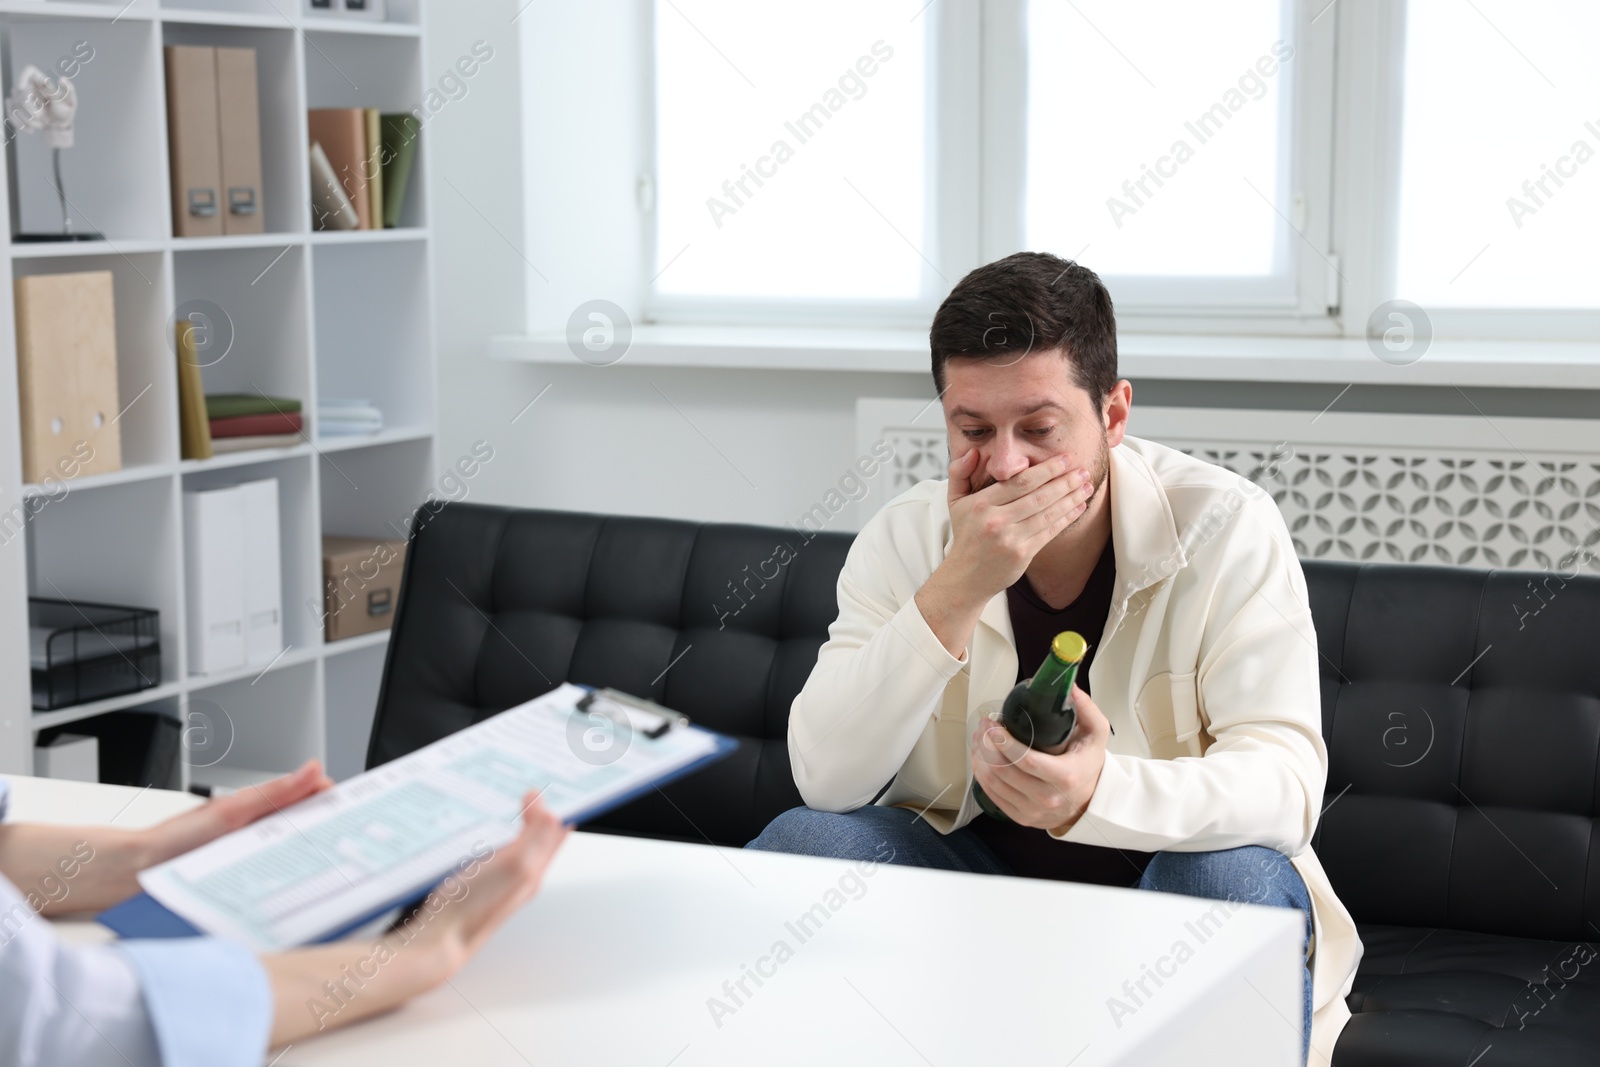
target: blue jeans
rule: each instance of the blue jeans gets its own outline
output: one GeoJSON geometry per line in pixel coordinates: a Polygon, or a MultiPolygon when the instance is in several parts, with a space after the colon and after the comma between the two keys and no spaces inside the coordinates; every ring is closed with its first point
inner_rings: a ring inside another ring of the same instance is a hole
{"type": "MultiPolygon", "coordinates": [[[[747,848],[761,850],[988,874],[1008,875],[1012,872],[976,834],[965,828],[943,835],[915,812],[904,808],[868,806],[845,814],[826,813],[803,807],[790,809],[773,820],[747,848]]],[[[1285,855],[1258,845],[1211,852],[1156,852],[1140,879],[1129,887],[1205,898],[1301,909],[1305,916],[1306,963],[1303,998],[1302,1061],[1309,1050],[1312,1004],[1312,984],[1310,955],[1311,905],[1306,886],[1285,855]]]]}

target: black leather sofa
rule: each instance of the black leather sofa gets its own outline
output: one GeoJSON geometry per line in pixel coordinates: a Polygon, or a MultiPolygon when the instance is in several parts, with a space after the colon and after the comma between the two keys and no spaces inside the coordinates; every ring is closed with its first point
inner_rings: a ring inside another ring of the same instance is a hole
{"type": "MultiPolygon", "coordinates": [[[[1355,1013],[1335,1049],[1335,1067],[1600,1064],[1600,653],[1600,578],[1411,566],[1307,562],[1305,568],[1321,653],[1323,726],[1330,753],[1330,777],[1315,847],[1337,890],[1359,924],[1366,951],[1349,1003],[1355,1013]]],[[[782,810],[799,803],[784,744],[787,714],[836,613],[834,584],[851,541],[849,535],[454,504],[418,515],[370,743],[368,765],[377,765],[569,680],[615,687],[660,701],[742,741],[735,756],[611,814],[589,828],[740,846],[782,810]]]]}

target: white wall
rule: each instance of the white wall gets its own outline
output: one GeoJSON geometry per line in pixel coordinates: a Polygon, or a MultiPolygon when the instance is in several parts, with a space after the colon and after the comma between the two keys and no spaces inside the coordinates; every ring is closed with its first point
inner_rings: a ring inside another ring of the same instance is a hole
{"type": "MultiPolygon", "coordinates": [[[[772,524],[794,520],[828,491],[853,459],[856,397],[933,397],[929,375],[650,369],[630,366],[544,365],[491,361],[486,355],[490,336],[561,327],[577,304],[597,296],[636,309],[638,266],[641,256],[635,185],[639,173],[644,76],[631,23],[646,0],[432,0],[427,4],[430,81],[434,82],[481,38],[495,48],[494,58],[470,81],[467,97],[449,104],[430,120],[440,365],[440,462],[450,466],[480,439],[493,443],[497,455],[470,484],[468,499],[525,506],[772,524]],[[524,94],[555,101],[524,145],[522,115],[524,94]],[[524,187],[540,208],[533,218],[524,217],[524,187]]],[[[1340,395],[1339,410],[1595,418],[1600,414],[1600,390],[1357,386],[1340,395]]],[[[1337,386],[1224,382],[1136,381],[1136,403],[1320,411],[1339,390],[1337,386]]]]}
{"type": "Polygon", "coordinates": [[[466,97],[448,103],[423,127],[432,166],[432,215],[438,356],[439,462],[446,468],[468,452],[475,439],[490,440],[496,447],[496,460],[474,481],[474,489],[513,466],[510,419],[516,408],[495,414],[532,383],[518,368],[488,362],[483,353],[489,335],[523,328],[522,202],[520,157],[519,56],[512,0],[435,0],[423,6],[428,41],[424,77],[432,85],[481,39],[495,52],[468,84],[466,97]]]}
{"type": "MultiPolygon", "coordinates": [[[[495,446],[495,457],[471,483],[468,499],[525,506],[773,524],[794,521],[834,486],[854,457],[854,403],[857,396],[934,396],[930,377],[922,375],[679,370],[609,367],[509,364],[487,358],[488,338],[526,329],[525,300],[534,300],[535,321],[559,329],[578,302],[598,296],[636,307],[634,294],[611,291],[595,268],[596,248],[614,261],[638,256],[633,200],[637,131],[579,121],[580,107],[625,100],[641,86],[628,80],[637,69],[618,41],[575,41],[561,34],[567,4],[537,0],[512,24],[522,0],[436,0],[425,7],[429,19],[427,68],[433,83],[481,38],[494,48],[494,57],[468,84],[469,92],[430,119],[439,349],[440,463],[450,466],[480,438],[495,446]],[[526,58],[532,91],[546,91],[564,101],[523,151],[520,76],[523,33],[533,41],[526,58]],[[562,184],[606,183],[613,209],[588,218],[573,210],[562,184]],[[524,219],[522,182],[532,181],[549,211],[524,219]]],[[[625,13],[629,0],[600,0],[625,13]]]]}

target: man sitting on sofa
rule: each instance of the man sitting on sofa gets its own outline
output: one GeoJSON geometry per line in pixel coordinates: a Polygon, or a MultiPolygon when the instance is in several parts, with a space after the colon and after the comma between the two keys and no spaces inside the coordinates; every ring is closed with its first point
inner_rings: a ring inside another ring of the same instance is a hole
{"type": "Polygon", "coordinates": [[[794,777],[807,806],[780,815],[748,847],[978,872],[1079,878],[1182,894],[1300,908],[1307,913],[1304,1043],[1324,1063],[1349,1013],[1345,1005],[1362,946],[1310,847],[1328,770],[1320,723],[1317,649],[1304,578],[1281,515],[1270,498],[1245,479],[1167,447],[1125,436],[1132,386],[1117,377],[1115,322],[1109,293],[1091,270],[1047,254],[1018,253],[969,273],[936,312],[930,335],[934,381],[942,400],[952,458],[948,481],[924,481],[884,506],[855,539],[838,583],[839,614],[789,717],[788,743],[794,777]],[[1053,635],[1075,629],[1090,643],[1073,694],[1080,720],[1066,751],[1054,756],[1029,749],[988,717],[1011,688],[1041,664],[1053,635]],[[1015,823],[1010,826],[982,814],[973,796],[974,780],[1015,823]]]}

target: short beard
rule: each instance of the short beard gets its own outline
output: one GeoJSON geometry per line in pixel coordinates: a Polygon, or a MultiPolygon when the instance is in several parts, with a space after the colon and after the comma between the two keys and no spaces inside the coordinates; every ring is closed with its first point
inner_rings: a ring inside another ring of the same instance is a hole
{"type": "Polygon", "coordinates": [[[1069,523],[1062,532],[1064,534],[1072,530],[1088,516],[1090,506],[1096,497],[1108,491],[1109,485],[1109,447],[1106,433],[1102,431],[1100,446],[1090,470],[1091,479],[1094,489],[1086,500],[1083,512],[1069,523]]]}

